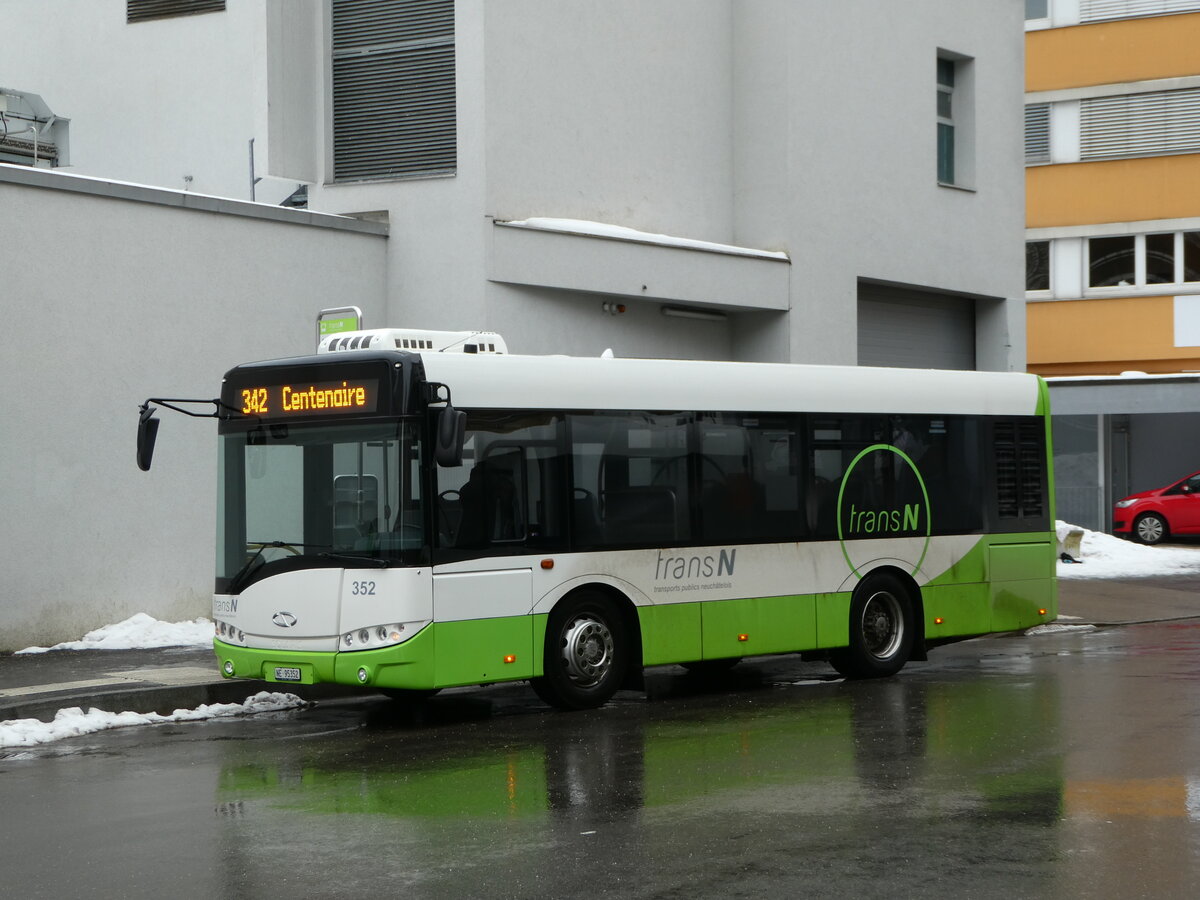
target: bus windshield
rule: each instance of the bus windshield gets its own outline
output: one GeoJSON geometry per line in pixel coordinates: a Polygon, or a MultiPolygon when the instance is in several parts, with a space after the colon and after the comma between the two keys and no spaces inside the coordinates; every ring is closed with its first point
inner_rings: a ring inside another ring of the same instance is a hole
{"type": "Polygon", "coordinates": [[[262,577],[297,568],[420,564],[426,544],[420,473],[422,448],[416,419],[372,423],[320,424],[280,423],[222,435],[219,469],[217,593],[235,593],[262,577]]]}

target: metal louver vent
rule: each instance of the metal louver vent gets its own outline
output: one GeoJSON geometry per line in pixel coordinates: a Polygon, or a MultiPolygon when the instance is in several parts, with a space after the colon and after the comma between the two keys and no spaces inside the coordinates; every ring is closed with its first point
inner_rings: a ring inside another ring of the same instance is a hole
{"type": "Polygon", "coordinates": [[[127,0],[127,23],[204,13],[224,11],[226,6],[225,0],[127,0]]]}
{"type": "Polygon", "coordinates": [[[1200,89],[1193,89],[1091,98],[1082,100],[1080,114],[1080,140],[1081,160],[1091,160],[1123,158],[1196,152],[1200,150],[1200,89]]]}
{"type": "Polygon", "coordinates": [[[996,470],[997,511],[1000,518],[1035,518],[1045,516],[1046,509],[1042,428],[1042,423],[996,422],[993,434],[993,448],[996,470]]]}
{"type": "Polygon", "coordinates": [[[1043,461],[1039,425],[1031,424],[1021,424],[1019,431],[1019,444],[1018,449],[1021,514],[1026,517],[1041,516],[1043,512],[1044,501],[1042,487],[1043,461]]]}
{"type": "Polygon", "coordinates": [[[1017,518],[1020,513],[1020,495],[1018,483],[1018,472],[1015,436],[1015,427],[1009,423],[996,423],[993,444],[996,468],[996,481],[998,513],[1001,518],[1017,518]]]}
{"type": "Polygon", "coordinates": [[[1045,162],[1050,161],[1049,104],[1047,103],[1025,105],[1025,164],[1045,162]]]}
{"type": "Polygon", "coordinates": [[[1080,0],[1080,22],[1085,23],[1119,19],[1168,15],[1196,11],[1200,11],[1200,0],[1080,0]]]}
{"type": "Polygon", "coordinates": [[[334,181],[343,181],[423,175],[452,174],[456,166],[456,124],[454,0],[333,0],[332,9],[334,181]]]}

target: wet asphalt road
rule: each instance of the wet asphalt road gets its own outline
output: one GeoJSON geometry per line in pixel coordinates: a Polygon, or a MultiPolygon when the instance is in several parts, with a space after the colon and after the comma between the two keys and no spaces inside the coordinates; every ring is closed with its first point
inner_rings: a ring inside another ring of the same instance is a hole
{"type": "Polygon", "coordinates": [[[0,883],[11,897],[648,897],[1193,897],[1200,886],[1200,620],[1041,636],[983,639],[945,648],[886,682],[840,683],[823,665],[782,658],[744,665],[716,683],[699,681],[674,668],[651,673],[648,694],[624,693],[601,711],[551,713],[519,685],[444,694],[414,715],[380,699],[335,703],[273,716],[108,732],[27,750],[0,752],[0,883]]]}

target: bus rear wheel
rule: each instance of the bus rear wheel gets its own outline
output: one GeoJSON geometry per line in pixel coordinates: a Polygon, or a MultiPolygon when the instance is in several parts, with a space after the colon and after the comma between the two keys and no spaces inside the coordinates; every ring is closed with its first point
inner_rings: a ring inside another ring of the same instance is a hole
{"type": "Polygon", "coordinates": [[[580,593],[560,603],[550,614],[547,625],[542,676],[531,680],[532,688],[542,700],[556,708],[573,710],[599,707],[611,698],[624,681],[630,664],[630,641],[625,623],[615,605],[601,594],[589,591],[580,593]]]}
{"type": "Polygon", "coordinates": [[[836,671],[849,678],[887,677],[900,671],[909,659],[914,641],[913,602],[908,590],[898,577],[889,573],[880,573],[866,577],[855,590],[850,607],[849,646],[831,654],[830,660],[836,671]]]}

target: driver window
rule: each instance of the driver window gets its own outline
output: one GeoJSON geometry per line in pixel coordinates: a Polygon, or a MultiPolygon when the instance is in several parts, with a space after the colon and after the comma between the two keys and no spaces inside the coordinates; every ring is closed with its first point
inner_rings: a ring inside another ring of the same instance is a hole
{"type": "Polygon", "coordinates": [[[472,412],[468,419],[462,466],[438,469],[437,528],[439,546],[444,549],[494,552],[518,552],[520,546],[547,548],[561,540],[564,532],[563,461],[559,446],[559,416],[543,413],[520,414],[492,412],[472,412]]]}

